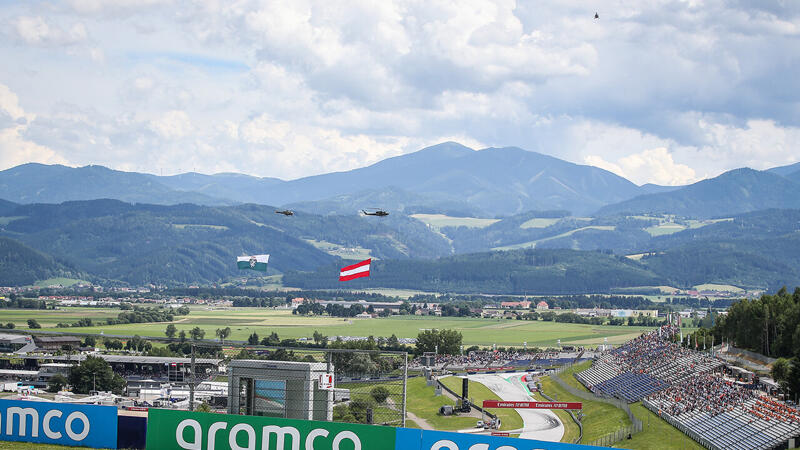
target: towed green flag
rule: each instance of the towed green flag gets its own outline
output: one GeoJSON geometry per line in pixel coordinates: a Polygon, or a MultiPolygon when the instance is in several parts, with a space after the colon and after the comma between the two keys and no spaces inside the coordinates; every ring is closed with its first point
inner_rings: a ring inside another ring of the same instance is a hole
{"type": "Polygon", "coordinates": [[[269,255],[252,255],[248,256],[243,256],[237,257],[237,267],[240,269],[247,269],[264,272],[267,272],[267,266],[269,255]]]}

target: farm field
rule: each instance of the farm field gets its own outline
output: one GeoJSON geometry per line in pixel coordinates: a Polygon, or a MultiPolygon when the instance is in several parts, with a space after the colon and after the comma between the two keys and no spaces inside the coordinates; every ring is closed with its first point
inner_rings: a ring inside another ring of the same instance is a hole
{"type": "MultiPolygon", "coordinates": [[[[275,331],[281,339],[292,338],[311,338],[315,330],[327,336],[390,336],[394,334],[399,338],[414,338],[423,329],[454,329],[462,332],[464,345],[501,346],[522,346],[525,341],[529,347],[555,347],[559,338],[563,344],[592,345],[603,344],[603,338],[608,338],[608,343],[617,344],[639,336],[647,327],[603,326],[536,321],[528,321],[470,318],[442,317],[394,316],[388,318],[362,319],[326,317],[307,317],[292,315],[290,311],[255,308],[195,309],[187,316],[176,316],[174,323],[178,330],[188,331],[197,326],[206,331],[206,339],[212,339],[217,328],[232,327],[231,340],[246,340],[253,331],[264,337],[275,331]]],[[[0,310],[0,323],[13,322],[17,328],[27,328],[27,319],[34,318],[41,324],[44,330],[65,331],[79,333],[154,336],[163,336],[167,323],[156,323],[109,325],[62,329],[54,327],[59,322],[75,322],[81,318],[88,317],[98,320],[117,316],[119,309],[79,308],[65,308],[60,310],[0,310]]]]}
{"type": "Polygon", "coordinates": [[[533,218],[521,224],[520,228],[524,229],[535,228],[545,228],[555,224],[560,220],[560,218],[533,218]]]}
{"type": "Polygon", "coordinates": [[[703,284],[694,286],[694,289],[701,291],[709,290],[724,291],[736,293],[743,293],[745,290],[736,286],[729,285],[715,284],[703,284]]]}
{"type": "Polygon", "coordinates": [[[67,278],[60,277],[58,278],[51,278],[43,280],[37,281],[34,285],[38,287],[45,287],[55,285],[60,285],[65,287],[69,287],[79,283],[88,284],[88,282],[79,279],[67,278]]]}
{"type": "Polygon", "coordinates": [[[359,247],[349,247],[321,240],[307,239],[303,240],[319,249],[331,255],[340,257],[344,259],[362,260],[364,259],[373,258],[370,249],[359,247]]]}
{"type": "Polygon", "coordinates": [[[616,228],[614,226],[598,225],[593,225],[574,229],[558,235],[544,238],[538,240],[494,248],[491,250],[513,250],[527,248],[535,248],[538,243],[556,239],[569,236],[578,232],[591,229],[605,231],[612,231],[616,228]]]}
{"type": "Polygon", "coordinates": [[[421,221],[435,228],[440,228],[450,226],[456,227],[463,226],[473,228],[484,228],[497,222],[501,219],[463,217],[455,217],[438,214],[414,214],[409,217],[411,217],[421,221]]]}

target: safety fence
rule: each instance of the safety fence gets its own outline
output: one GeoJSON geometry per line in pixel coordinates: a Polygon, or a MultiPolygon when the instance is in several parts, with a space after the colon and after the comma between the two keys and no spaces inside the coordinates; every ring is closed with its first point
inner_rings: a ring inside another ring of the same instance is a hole
{"type": "MultiPolygon", "coordinates": [[[[572,410],[566,410],[566,411],[579,428],[579,435],[574,442],[575,444],[579,444],[583,437],[583,427],[582,423],[575,415],[572,410]]],[[[551,401],[556,401],[543,391],[541,385],[537,383],[538,389],[540,394],[548,400],[551,401]]]]}
{"type": "Polygon", "coordinates": [[[622,440],[631,439],[633,435],[643,430],[641,422],[640,423],[627,426],[620,428],[587,444],[590,446],[599,447],[609,447],[622,440]]]}
{"type": "Polygon", "coordinates": [[[627,438],[632,435],[641,431],[643,427],[641,420],[636,417],[625,400],[616,398],[600,397],[593,394],[594,393],[579,390],[565,382],[558,374],[553,374],[550,378],[562,388],[571,394],[584,400],[602,402],[623,410],[629,418],[631,425],[623,426],[613,432],[606,435],[588,444],[590,445],[603,446],[608,446],[627,438]]]}

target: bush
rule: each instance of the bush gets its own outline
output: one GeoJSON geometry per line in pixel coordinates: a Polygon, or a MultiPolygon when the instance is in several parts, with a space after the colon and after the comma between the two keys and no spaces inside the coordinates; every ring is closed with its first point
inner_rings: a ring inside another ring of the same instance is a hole
{"type": "Polygon", "coordinates": [[[47,387],[47,391],[52,393],[56,393],[60,391],[67,385],[68,381],[62,374],[55,374],[49,381],[47,387]]]}
{"type": "Polygon", "coordinates": [[[371,390],[371,395],[374,400],[379,404],[383,404],[386,400],[389,397],[390,393],[386,387],[382,386],[377,386],[371,390]]]}
{"type": "Polygon", "coordinates": [[[374,410],[376,406],[375,400],[371,396],[363,395],[358,396],[358,397],[351,399],[349,406],[350,413],[358,423],[366,423],[367,415],[367,410],[370,409],[374,410]]]}

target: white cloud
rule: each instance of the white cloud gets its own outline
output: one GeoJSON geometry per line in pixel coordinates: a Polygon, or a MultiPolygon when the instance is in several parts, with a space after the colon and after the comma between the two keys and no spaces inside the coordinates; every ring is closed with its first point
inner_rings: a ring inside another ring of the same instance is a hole
{"type": "Polygon", "coordinates": [[[68,0],[67,3],[74,11],[81,14],[94,15],[100,14],[117,15],[134,13],[142,9],[149,7],[165,5],[172,2],[172,0],[68,0]]]}
{"type": "Polygon", "coordinates": [[[18,18],[14,24],[14,29],[17,35],[21,40],[30,45],[43,46],[60,46],[71,45],[84,42],[88,39],[88,33],[84,23],[76,23],[72,25],[66,30],[55,24],[50,23],[40,16],[32,17],[23,16],[18,18]]]}
{"type": "Polygon", "coordinates": [[[4,169],[30,162],[35,162],[51,164],[60,163],[66,163],[65,159],[49,148],[29,141],[23,138],[23,134],[27,128],[28,122],[36,117],[32,114],[28,114],[20,107],[17,96],[5,84],[0,84],[0,113],[4,113],[14,119],[14,123],[9,124],[4,128],[0,128],[0,169],[4,169]]]}
{"type": "Polygon", "coordinates": [[[14,87],[27,110],[0,88],[7,117],[26,123],[12,135],[57,152],[71,162],[152,171],[160,167],[240,171],[258,175],[292,177],[357,167],[450,138],[475,147],[513,145],[581,163],[593,162],[641,182],[680,183],[745,165],[758,168],[794,162],[799,158],[800,95],[800,62],[791,58],[800,43],[800,9],[791,3],[659,0],[635,3],[613,0],[587,9],[586,3],[573,0],[545,3],[517,2],[510,0],[413,0],[329,2],[310,0],[70,0],[60,3],[18,2],[0,9],[9,42],[27,44],[0,46],[0,57],[16,64],[5,66],[0,81],[14,87]],[[591,18],[598,7],[601,19],[591,18]]]}
{"type": "Polygon", "coordinates": [[[21,107],[20,107],[17,95],[13,92],[5,84],[0,84],[0,109],[9,114],[11,118],[15,119],[25,118],[29,118],[21,107]]]}
{"type": "Polygon", "coordinates": [[[169,140],[182,138],[187,136],[194,128],[188,115],[185,111],[173,110],[163,114],[156,120],[150,121],[150,127],[163,138],[169,140]]]}
{"type": "Polygon", "coordinates": [[[675,163],[672,156],[665,147],[646,150],[626,156],[614,162],[605,161],[602,157],[595,155],[590,155],[585,158],[586,163],[608,170],[639,184],[643,184],[649,182],[662,185],[683,185],[698,181],[695,171],[687,165],[675,163]]]}

